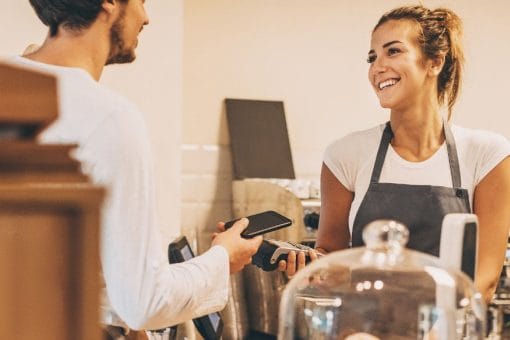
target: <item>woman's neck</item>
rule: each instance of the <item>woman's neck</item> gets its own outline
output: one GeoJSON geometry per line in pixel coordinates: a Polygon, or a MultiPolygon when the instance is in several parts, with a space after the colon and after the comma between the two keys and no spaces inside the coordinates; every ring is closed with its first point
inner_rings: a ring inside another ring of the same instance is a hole
{"type": "Polygon", "coordinates": [[[443,131],[443,123],[440,112],[438,107],[426,107],[403,111],[392,110],[390,119],[392,131],[394,136],[391,142],[392,147],[401,157],[409,161],[416,162],[422,161],[431,157],[441,146],[445,139],[443,131]]]}

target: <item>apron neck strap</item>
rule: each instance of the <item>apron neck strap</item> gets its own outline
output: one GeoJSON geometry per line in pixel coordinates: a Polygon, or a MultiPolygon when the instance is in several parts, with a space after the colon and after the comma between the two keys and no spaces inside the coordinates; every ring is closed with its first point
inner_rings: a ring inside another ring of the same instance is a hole
{"type": "Polygon", "coordinates": [[[461,188],[461,182],[460,169],[457,150],[455,140],[449,123],[443,118],[443,129],[445,134],[445,138],[449,160],[450,170],[452,178],[452,183],[454,188],[461,188]]]}
{"type": "MultiPolygon", "coordinates": [[[[453,188],[461,188],[461,183],[460,170],[455,141],[449,123],[443,119],[443,128],[446,143],[451,175],[452,179],[453,188]]],[[[388,121],[382,135],[377,154],[371,178],[371,183],[378,183],[380,178],[383,164],[386,157],[387,150],[393,137],[393,131],[392,133],[390,122],[388,121]]]]}
{"type": "Polygon", "coordinates": [[[378,183],[380,178],[381,173],[388,147],[393,137],[393,134],[391,128],[390,121],[388,121],[382,135],[377,154],[371,178],[370,183],[378,183]]]}

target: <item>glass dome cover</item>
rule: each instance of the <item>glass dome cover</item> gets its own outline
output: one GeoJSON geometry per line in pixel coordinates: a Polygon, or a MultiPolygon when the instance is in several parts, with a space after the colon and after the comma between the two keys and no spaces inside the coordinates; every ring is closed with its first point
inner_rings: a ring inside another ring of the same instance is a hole
{"type": "Polygon", "coordinates": [[[408,229],[403,225],[391,220],[379,220],[371,223],[363,230],[363,238],[366,246],[331,253],[318,259],[297,273],[287,285],[283,293],[280,306],[278,339],[335,339],[358,340],[386,339],[390,340],[409,339],[484,339],[486,311],[481,294],[476,291],[470,278],[458,270],[443,268],[438,258],[416,251],[405,249],[408,238],[408,229]]]}

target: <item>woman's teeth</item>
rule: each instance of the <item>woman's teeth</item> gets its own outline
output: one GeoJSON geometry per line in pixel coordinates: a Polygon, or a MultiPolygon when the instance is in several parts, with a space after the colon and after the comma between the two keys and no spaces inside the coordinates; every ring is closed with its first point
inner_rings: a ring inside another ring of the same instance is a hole
{"type": "Polygon", "coordinates": [[[379,89],[381,90],[385,88],[393,85],[397,83],[398,81],[398,79],[389,79],[385,81],[380,83],[379,85],[379,89]]]}

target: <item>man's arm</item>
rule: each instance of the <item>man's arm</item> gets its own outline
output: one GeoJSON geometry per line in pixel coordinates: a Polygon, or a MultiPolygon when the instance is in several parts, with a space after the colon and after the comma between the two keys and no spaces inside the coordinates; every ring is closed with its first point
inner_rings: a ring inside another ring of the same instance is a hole
{"type": "Polygon", "coordinates": [[[141,114],[120,108],[118,115],[113,115],[103,122],[80,148],[78,156],[84,163],[94,182],[107,188],[107,195],[103,209],[101,251],[102,268],[109,300],[116,313],[132,329],[158,329],[173,325],[197,316],[222,309],[228,300],[229,272],[238,270],[250,261],[251,256],[257,249],[260,239],[244,240],[238,235],[243,228],[239,226],[217,236],[213,247],[202,255],[185,263],[170,265],[162,248],[160,229],[155,210],[156,204],[149,141],[141,114]]]}

